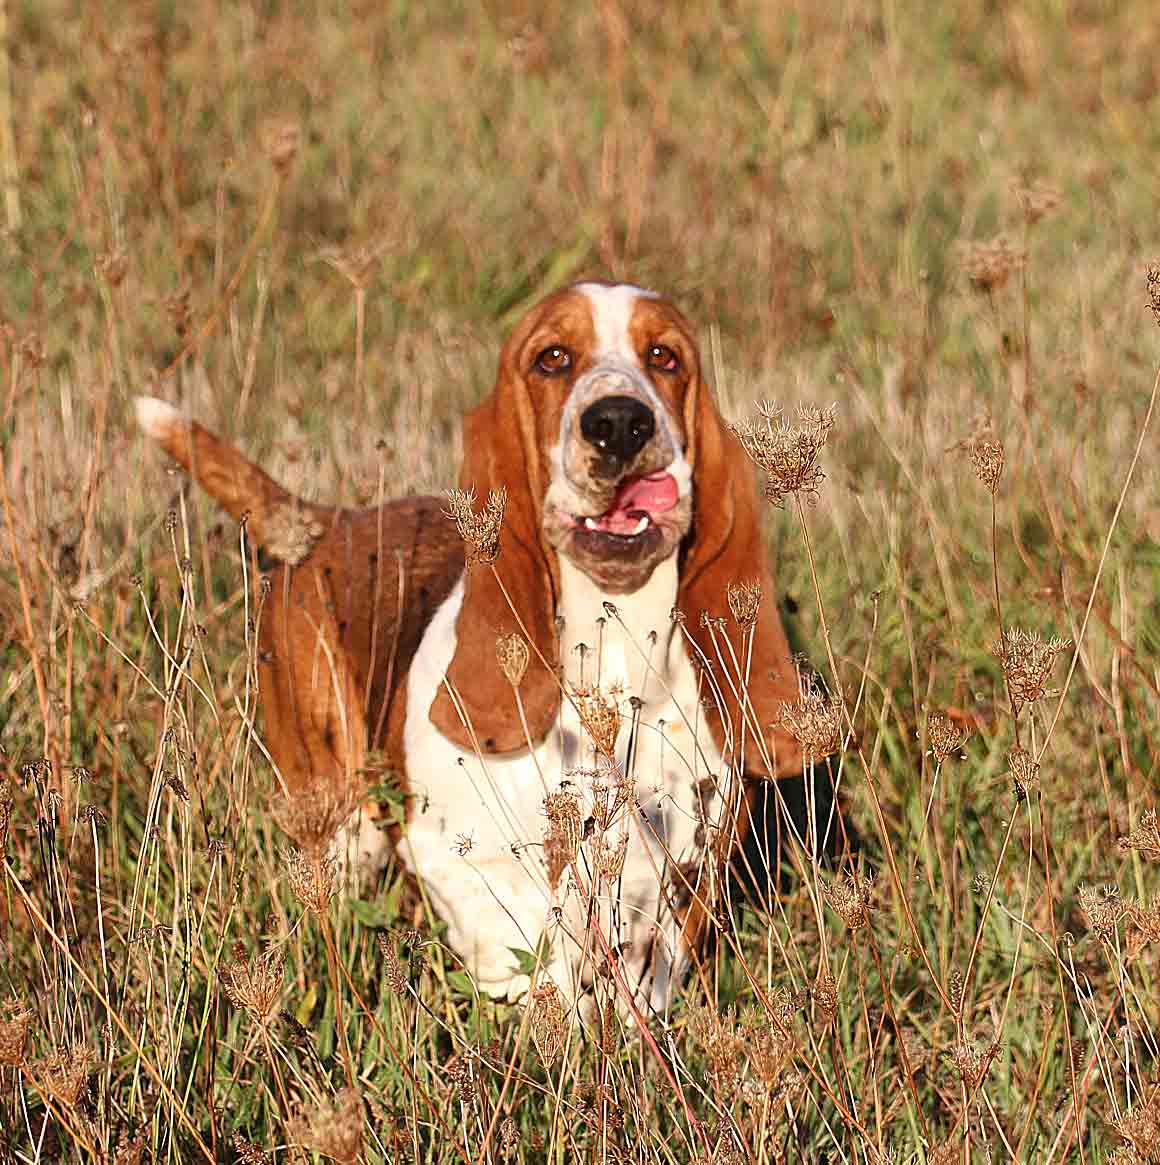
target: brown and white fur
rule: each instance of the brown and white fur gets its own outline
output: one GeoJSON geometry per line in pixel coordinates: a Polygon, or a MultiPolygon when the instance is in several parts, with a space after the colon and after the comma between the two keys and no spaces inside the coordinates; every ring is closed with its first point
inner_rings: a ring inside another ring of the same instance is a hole
{"type": "MultiPolygon", "coordinates": [[[[710,916],[728,849],[745,825],[746,781],[798,772],[801,755],[777,724],[781,702],[797,697],[797,682],[775,606],[752,471],[713,403],[690,326],[670,302],[633,286],[583,283],[552,295],[526,315],[503,346],[495,390],[465,419],[461,486],[480,495],[504,487],[507,501],[497,562],[465,565],[464,549],[438,498],[411,498],[362,512],[312,505],[293,498],[233,449],[162,401],[140,398],[139,423],[233,515],[248,514],[250,534],[278,560],[260,624],[260,682],[268,750],[291,798],[347,789],[375,752],[403,782],[409,810],[395,849],[448,924],[448,941],[482,990],[501,998],[527,988],[514,950],[549,949],[546,973],[572,998],[589,987],[596,968],[611,966],[622,993],[663,1012],[710,916]],[[563,790],[576,796],[585,829],[574,858],[552,886],[544,855],[545,797],[563,790]],[[594,689],[616,704],[621,725],[613,756],[599,751],[579,711],[594,689]],[[515,632],[532,640],[531,661],[516,695],[497,662],[496,638],[515,632]],[[729,584],[762,583],[762,606],[751,629],[724,622],[729,584]],[[593,846],[626,844],[624,868],[615,880],[596,874],[593,846]],[[617,785],[629,798],[604,830],[595,800],[617,785]]],[[[364,868],[382,862],[386,836],[362,812],[353,824],[364,868]]]]}

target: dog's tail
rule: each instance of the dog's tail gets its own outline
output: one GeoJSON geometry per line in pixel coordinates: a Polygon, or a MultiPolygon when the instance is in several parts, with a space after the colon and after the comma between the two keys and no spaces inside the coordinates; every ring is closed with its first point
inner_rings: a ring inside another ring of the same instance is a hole
{"type": "Polygon", "coordinates": [[[246,514],[248,535],[255,541],[271,550],[279,557],[295,557],[278,553],[279,531],[290,513],[312,516],[321,508],[300,501],[250,461],[237,449],[182,413],[171,405],[155,397],[139,396],[134,401],[137,420],[144,432],[156,441],[230,514],[239,520],[246,514]]]}

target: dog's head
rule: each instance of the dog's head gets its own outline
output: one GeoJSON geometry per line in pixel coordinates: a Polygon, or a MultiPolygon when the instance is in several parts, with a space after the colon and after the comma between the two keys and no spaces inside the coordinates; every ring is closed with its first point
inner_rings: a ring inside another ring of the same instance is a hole
{"type": "Polygon", "coordinates": [[[551,296],[530,312],[514,331],[502,353],[497,395],[523,396],[534,418],[534,434],[523,455],[535,462],[545,491],[538,501],[540,531],[549,548],[569,558],[609,596],[635,591],[646,582],[657,564],[674,553],[690,529],[693,499],[692,468],[686,456],[688,421],[685,412],[702,389],[697,348],[691,329],[675,307],[661,298],[627,285],[582,284],[551,296]]]}
{"type": "Polygon", "coordinates": [[[582,283],[549,296],[518,322],[502,351],[495,390],[465,419],[462,485],[480,495],[503,486],[509,498],[496,567],[473,566],[456,626],[457,649],[447,676],[458,698],[442,690],[431,712],[437,728],[466,746],[508,752],[525,744],[524,731],[495,659],[495,640],[515,630],[534,640],[533,659],[521,695],[533,739],[551,723],[561,698],[560,680],[537,659],[535,648],[554,669],[560,555],[567,558],[612,599],[645,586],[659,562],[680,555],[678,603],[690,635],[714,654],[701,621],[702,612],[724,613],[728,583],[766,580],[763,621],[755,637],[757,666],[774,666],[782,699],[797,693],[761,544],[754,472],[718,413],[703,373],[692,327],[673,303],[629,284],[582,283]]]}

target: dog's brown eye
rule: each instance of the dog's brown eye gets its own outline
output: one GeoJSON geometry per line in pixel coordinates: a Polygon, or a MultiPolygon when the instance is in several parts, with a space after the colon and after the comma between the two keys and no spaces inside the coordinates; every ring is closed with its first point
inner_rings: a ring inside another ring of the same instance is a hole
{"type": "Polygon", "coordinates": [[[680,360],[676,353],[669,347],[662,345],[653,345],[647,350],[647,363],[650,368],[669,373],[677,371],[680,366],[680,360]]]}
{"type": "Polygon", "coordinates": [[[551,376],[560,374],[568,370],[572,363],[572,357],[569,350],[559,345],[551,345],[540,352],[535,361],[536,370],[545,375],[551,376]]]}

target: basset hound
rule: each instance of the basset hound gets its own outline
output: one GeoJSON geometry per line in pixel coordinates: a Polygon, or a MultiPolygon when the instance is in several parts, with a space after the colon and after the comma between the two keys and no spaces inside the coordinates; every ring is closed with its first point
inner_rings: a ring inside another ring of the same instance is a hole
{"type": "MultiPolygon", "coordinates": [[[[713,402],[691,326],[671,302],[633,285],[585,282],[551,295],[523,317],[502,349],[495,389],[464,419],[461,483],[481,504],[491,491],[507,491],[496,555],[468,556],[442,498],[414,497],[359,512],[296,500],[233,448],[159,399],[138,398],[138,422],[225,507],[276,562],[260,614],[259,671],[267,748],[286,793],[320,806],[337,803],[374,761],[395,773],[405,791],[405,820],[393,847],[447,925],[447,941],[482,992],[514,998],[529,985],[526,951],[544,955],[541,968],[569,998],[579,997],[602,971],[642,1007],[665,1010],[719,898],[724,866],[744,827],[750,783],[801,771],[801,750],[779,723],[781,706],[800,696],[761,534],[755,473],[713,402]]],[[[361,809],[349,825],[363,868],[383,862],[386,833],[361,809]]]]}

